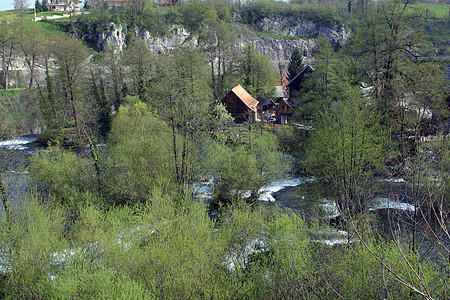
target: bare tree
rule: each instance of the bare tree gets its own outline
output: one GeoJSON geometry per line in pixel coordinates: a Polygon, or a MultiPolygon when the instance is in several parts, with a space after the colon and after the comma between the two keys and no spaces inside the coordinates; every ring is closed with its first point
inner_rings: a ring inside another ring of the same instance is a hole
{"type": "Polygon", "coordinates": [[[8,75],[11,68],[13,64],[14,58],[14,54],[16,50],[17,46],[17,40],[15,31],[18,26],[12,26],[6,23],[0,23],[0,58],[2,70],[2,83],[5,90],[8,89],[9,79],[8,75]]]}
{"type": "Polygon", "coordinates": [[[24,10],[28,8],[30,6],[29,1],[30,0],[14,0],[14,8],[17,10],[24,10]]]}

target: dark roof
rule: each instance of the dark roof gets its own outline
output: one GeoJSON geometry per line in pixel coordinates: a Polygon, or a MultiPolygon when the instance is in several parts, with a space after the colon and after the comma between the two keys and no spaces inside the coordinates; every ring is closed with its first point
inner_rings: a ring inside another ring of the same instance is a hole
{"type": "Polygon", "coordinates": [[[259,105],[263,105],[262,106],[270,104],[270,103],[275,104],[273,100],[272,99],[260,96],[260,97],[257,98],[258,102],[259,100],[259,105]]]}
{"type": "Polygon", "coordinates": [[[313,72],[314,70],[311,65],[307,64],[309,65],[307,65],[293,78],[290,81],[287,85],[288,86],[293,82],[297,80],[297,78],[299,78],[303,77],[306,72],[313,72]]]}

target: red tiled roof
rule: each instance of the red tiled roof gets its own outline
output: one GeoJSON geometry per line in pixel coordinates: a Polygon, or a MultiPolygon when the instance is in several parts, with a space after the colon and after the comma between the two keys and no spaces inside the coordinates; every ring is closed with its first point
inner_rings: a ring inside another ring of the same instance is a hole
{"type": "Polygon", "coordinates": [[[239,84],[232,89],[232,91],[237,97],[241,99],[244,104],[253,111],[255,112],[257,111],[256,108],[259,102],[254,98],[239,84]]]}

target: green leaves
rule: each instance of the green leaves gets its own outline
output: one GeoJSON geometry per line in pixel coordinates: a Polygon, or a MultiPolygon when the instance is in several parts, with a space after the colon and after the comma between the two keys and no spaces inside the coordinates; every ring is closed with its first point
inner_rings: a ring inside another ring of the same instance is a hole
{"type": "Polygon", "coordinates": [[[334,102],[330,108],[317,116],[315,125],[315,129],[307,143],[304,162],[310,171],[315,175],[331,180],[338,194],[338,202],[340,210],[346,212],[349,208],[351,212],[364,211],[368,204],[367,190],[372,179],[373,171],[380,167],[384,160],[387,149],[386,136],[378,124],[371,102],[366,98],[361,97],[357,87],[347,91],[342,100],[334,102]]]}
{"type": "Polygon", "coordinates": [[[250,94],[257,95],[271,96],[278,76],[276,69],[269,59],[263,54],[258,52],[252,44],[247,44],[244,49],[244,54],[239,64],[244,87],[250,94]]]}
{"type": "Polygon", "coordinates": [[[302,70],[304,66],[303,61],[303,55],[298,48],[295,48],[292,53],[291,56],[287,70],[290,80],[291,80],[302,70]]]}

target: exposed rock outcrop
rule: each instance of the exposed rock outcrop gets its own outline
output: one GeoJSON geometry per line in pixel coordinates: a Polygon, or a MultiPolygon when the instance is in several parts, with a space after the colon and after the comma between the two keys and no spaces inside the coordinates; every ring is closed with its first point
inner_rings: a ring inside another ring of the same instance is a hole
{"type": "MultiPolygon", "coordinates": [[[[239,53],[248,42],[253,43],[257,49],[266,55],[271,60],[275,62],[284,62],[288,61],[294,48],[299,48],[303,53],[305,59],[312,59],[311,51],[316,44],[316,40],[317,36],[322,35],[328,37],[334,45],[339,45],[347,42],[350,35],[350,31],[335,24],[330,26],[318,25],[311,21],[299,18],[279,16],[268,17],[257,22],[256,25],[259,30],[268,33],[272,33],[279,36],[286,36],[286,38],[271,37],[270,35],[260,34],[246,26],[238,23],[235,24],[235,32],[237,39],[234,47],[239,53]]],[[[176,47],[184,45],[194,46],[195,47],[199,45],[199,40],[180,25],[175,25],[169,30],[169,34],[164,36],[153,36],[147,31],[134,33],[143,38],[150,47],[151,50],[159,53],[163,53],[172,50],[176,47]]],[[[125,36],[122,32],[122,27],[112,24],[110,30],[105,34],[100,34],[97,45],[99,49],[103,49],[108,46],[121,50],[125,47],[125,36]]]]}
{"type": "Polygon", "coordinates": [[[113,23],[112,22],[109,31],[105,33],[101,33],[98,38],[97,44],[97,48],[100,50],[104,50],[106,47],[110,47],[118,50],[121,51],[124,49],[125,45],[125,35],[122,31],[122,27],[121,25],[117,26],[113,23]]]}
{"type": "Polygon", "coordinates": [[[304,19],[296,17],[288,17],[277,15],[268,17],[256,22],[256,25],[259,30],[266,32],[271,32],[275,34],[287,36],[296,36],[306,38],[313,38],[321,35],[329,38],[332,43],[337,45],[342,44],[347,42],[350,36],[350,31],[335,23],[328,26],[317,24],[311,20],[304,19]]]}
{"type": "Polygon", "coordinates": [[[242,28],[241,32],[237,36],[237,41],[236,48],[243,49],[246,44],[250,42],[255,46],[257,50],[263,53],[271,60],[275,62],[284,62],[289,60],[294,49],[297,48],[301,50],[305,59],[311,59],[312,57],[311,52],[316,44],[315,39],[293,38],[278,38],[255,34],[255,32],[245,28],[242,28]]]}
{"type": "Polygon", "coordinates": [[[181,26],[173,26],[169,30],[169,34],[161,37],[157,36],[152,36],[147,30],[141,34],[142,37],[150,47],[151,50],[160,53],[166,52],[172,50],[178,46],[185,45],[194,46],[194,47],[198,45],[198,38],[194,37],[187,31],[181,26]]]}

